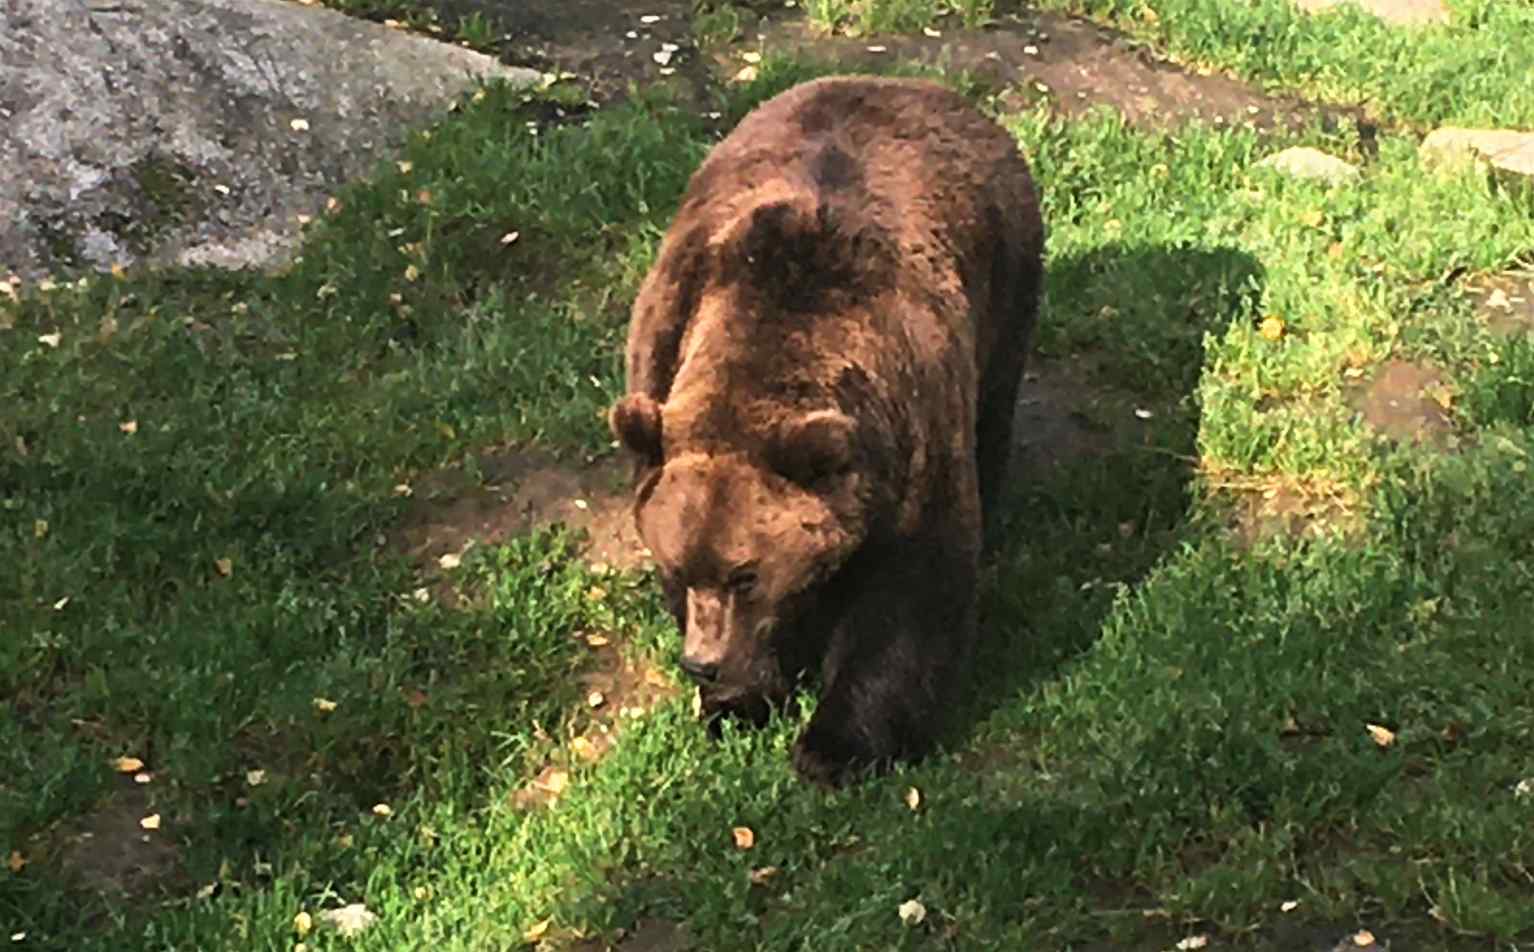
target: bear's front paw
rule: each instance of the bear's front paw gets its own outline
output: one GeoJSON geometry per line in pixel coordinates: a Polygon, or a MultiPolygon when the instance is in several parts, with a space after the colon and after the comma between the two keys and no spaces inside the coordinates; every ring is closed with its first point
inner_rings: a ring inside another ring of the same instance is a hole
{"type": "Polygon", "coordinates": [[[828,789],[840,788],[857,774],[879,762],[878,754],[857,738],[818,726],[813,722],[796,741],[793,751],[793,763],[796,771],[803,780],[828,789]]]}

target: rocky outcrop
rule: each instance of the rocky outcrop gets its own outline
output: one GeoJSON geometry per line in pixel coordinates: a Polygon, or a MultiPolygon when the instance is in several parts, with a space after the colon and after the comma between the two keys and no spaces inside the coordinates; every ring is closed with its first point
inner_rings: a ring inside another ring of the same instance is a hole
{"type": "Polygon", "coordinates": [[[269,264],[281,259],[297,238],[297,215],[315,212],[337,185],[366,172],[414,126],[429,120],[477,79],[498,77],[530,83],[538,74],[501,65],[480,54],[314,7],[274,0],[156,0],[144,3],[89,3],[85,0],[8,0],[0,5],[0,269],[32,278],[57,270],[151,261],[240,266],[269,264]]]}
{"type": "Polygon", "coordinates": [[[1518,178],[1534,185],[1534,132],[1503,130],[1444,127],[1431,132],[1422,143],[1420,149],[1422,156],[1431,163],[1439,164],[1460,161],[1483,161],[1498,173],[1518,178]]]}

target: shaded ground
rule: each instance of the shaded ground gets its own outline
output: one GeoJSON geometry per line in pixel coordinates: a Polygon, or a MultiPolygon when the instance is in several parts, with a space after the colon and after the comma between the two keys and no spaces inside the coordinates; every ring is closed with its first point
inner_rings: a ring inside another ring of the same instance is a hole
{"type": "Polygon", "coordinates": [[[69,827],[56,833],[47,851],[56,852],[55,860],[64,873],[87,891],[114,898],[140,895],[176,872],[178,853],[167,831],[169,819],[150,820],[146,829],[146,818],[157,817],[148,784],[137,783],[129,776],[120,776],[111,795],[69,827]]]}
{"type": "Polygon", "coordinates": [[[1237,80],[1219,74],[1201,75],[1177,67],[1127,37],[1089,22],[1039,11],[1004,17],[990,29],[972,30],[938,28],[940,35],[882,36],[871,38],[828,37],[817,33],[801,18],[776,18],[765,27],[762,46],[780,51],[795,50],[812,57],[835,60],[853,67],[869,67],[890,58],[968,72],[996,86],[1016,88],[1012,95],[1046,95],[1068,116],[1102,104],[1118,110],[1132,123],[1157,127],[1198,118],[1218,124],[1250,124],[1262,128],[1304,125],[1316,118],[1363,122],[1361,113],[1267,94],[1237,80]]]}
{"type": "Polygon", "coordinates": [[[495,51],[505,63],[576,74],[600,102],[623,95],[629,85],[675,81],[701,105],[709,88],[737,74],[746,64],[740,54],[766,49],[832,60],[851,68],[868,68],[893,59],[969,72],[1000,87],[1016,87],[1015,95],[1048,95],[1067,116],[1097,105],[1111,106],[1137,124],[1159,125],[1199,118],[1218,123],[1250,123],[1260,128],[1302,125],[1318,117],[1367,125],[1360,110],[1306,103],[1292,97],[1272,96],[1226,75],[1190,73],[1120,33],[1083,20],[1033,10],[1007,14],[983,30],[963,29],[954,15],[940,19],[933,35],[885,35],[855,38],[826,36],[812,28],[799,6],[778,3],[714,4],[696,18],[691,0],[522,0],[513,6],[492,0],[434,0],[426,3],[444,23],[480,16],[496,27],[495,51]]]}
{"type": "Polygon", "coordinates": [[[564,462],[539,450],[492,450],[477,458],[478,478],[463,469],[442,470],[426,475],[410,488],[411,507],[389,542],[429,574],[444,554],[460,553],[473,544],[493,544],[540,526],[559,524],[586,534],[590,561],[619,569],[638,566],[647,555],[632,525],[627,498],[628,468],[624,460],[612,456],[596,462],[564,462]]]}

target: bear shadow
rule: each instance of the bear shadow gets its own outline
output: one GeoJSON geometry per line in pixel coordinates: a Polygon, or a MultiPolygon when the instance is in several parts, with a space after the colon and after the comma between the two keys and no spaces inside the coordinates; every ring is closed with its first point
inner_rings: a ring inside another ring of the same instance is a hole
{"type": "Polygon", "coordinates": [[[963,749],[998,709],[1037,690],[1071,659],[1091,650],[1121,588],[1135,585],[1170,552],[1205,528],[1191,519],[1200,415],[1196,392],[1202,374],[1205,334],[1220,335],[1236,320],[1256,320],[1263,296],[1264,270],[1252,255],[1232,247],[1135,246],[1116,242],[1046,262],[1046,302],[1019,402],[1007,488],[994,516],[1000,530],[990,539],[981,590],[980,631],[969,686],[939,740],[941,750],[963,749]]]}

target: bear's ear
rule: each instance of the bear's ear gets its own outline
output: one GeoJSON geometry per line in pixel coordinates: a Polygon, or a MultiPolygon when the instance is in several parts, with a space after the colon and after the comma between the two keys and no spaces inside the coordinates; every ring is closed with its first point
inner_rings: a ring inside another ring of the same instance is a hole
{"type": "Polygon", "coordinates": [[[851,418],[837,410],[818,410],[788,421],[780,427],[769,449],[769,462],[775,471],[799,485],[810,485],[818,479],[844,470],[852,463],[855,425],[851,418]]]}
{"type": "Polygon", "coordinates": [[[622,445],[651,465],[659,465],[662,453],[662,419],[660,405],[646,393],[631,393],[618,400],[609,412],[609,421],[612,432],[622,445]]]}

